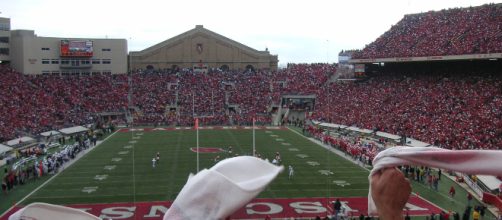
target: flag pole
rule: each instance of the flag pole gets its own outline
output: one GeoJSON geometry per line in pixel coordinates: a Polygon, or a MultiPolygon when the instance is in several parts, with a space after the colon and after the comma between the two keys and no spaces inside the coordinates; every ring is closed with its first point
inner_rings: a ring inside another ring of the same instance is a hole
{"type": "Polygon", "coordinates": [[[199,123],[198,118],[195,118],[195,122],[196,134],[196,139],[197,155],[197,174],[199,171],[199,125],[198,125],[199,123]]]}
{"type": "Polygon", "coordinates": [[[257,156],[255,154],[256,150],[255,141],[255,118],[253,118],[253,126],[252,124],[253,128],[253,156],[257,156]]]}

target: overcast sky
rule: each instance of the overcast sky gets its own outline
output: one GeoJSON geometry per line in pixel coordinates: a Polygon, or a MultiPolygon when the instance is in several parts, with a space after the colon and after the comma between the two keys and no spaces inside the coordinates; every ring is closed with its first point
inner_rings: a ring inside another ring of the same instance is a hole
{"type": "Polygon", "coordinates": [[[289,62],[337,62],[339,53],[342,49],[361,49],[389,29],[407,14],[458,7],[476,6],[488,3],[500,3],[502,0],[350,0],[337,1],[331,0],[322,1],[318,0],[302,1],[291,0],[285,1],[263,0],[242,1],[234,0],[176,0],[146,0],[142,1],[104,0],[71,1],[67,0],[1,0],[0,17],[11,17],[11,29],[33,29],[38,36],[88,38],[122,38],[128,40],[129,50],[135,51],[141,50],[189,30],[200,24],[210,30],[242,43],[258,50],[268,48],[271,53],[279,55],[279,63],[283,65],[289,62]]]}

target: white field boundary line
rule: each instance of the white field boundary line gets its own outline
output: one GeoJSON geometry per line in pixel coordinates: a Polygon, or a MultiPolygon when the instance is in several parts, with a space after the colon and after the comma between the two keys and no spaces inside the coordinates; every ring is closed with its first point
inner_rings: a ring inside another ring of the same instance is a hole
{"type": "Polygon", "coordinates": [[[99,143],[98,143],[93,147],[85,150],[83,154],[79,154],[81,155],[77,158],[68,162],[67,166],[66,167],[64,163],[63,165],[63,169],[47,180],[30,193],[17,202],[12,206],[0,215],[2,218],[5,214],[9,212],[15,207],[21,203],[33,194],[50,182],[67,168],[74,164],[77,161],[87,154],[89,152],[96,148],[100,145],[105,142],[111,137],[115,135],[119,130],[116,130],[116,131],[99,143]]]}
{"type": "Polygon", "coordinates": [[[362,164],[352,159],[352,157],[346,155],[341,151],[337,149],[324,144],[320,141],[317,140],[313,138],[309,138],[292,129],[288,127],[287,127],[291,132],[295,133],[300,136],[322,147],[326,149],[355,164],[359,166],[369,172],[371,171],[362,164]]]}

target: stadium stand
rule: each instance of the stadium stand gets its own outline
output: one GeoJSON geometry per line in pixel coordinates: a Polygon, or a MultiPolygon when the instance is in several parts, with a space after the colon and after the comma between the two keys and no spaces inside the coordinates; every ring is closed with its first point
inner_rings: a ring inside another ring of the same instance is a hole
{"type": "MultiPolygon", "coordinates": [[[[261,123],[271,123],[271,117],[268,108],[272,103],[278,103],[280,95],[291,94],[317,94],[316,110],[310,118],[406,136],[442,147],[460,149],[484,148],[488,149],[502,146],[502,122],[501,118],[502,100],[502,80],[498,77],[459,74],[450,76],[424,74],[405,77],[401,74],[388,74],[375,77],[364,83],[326,84],[328,78],[326,72],[329,66],[317,64],[311,65],[302,64],[289,67],[276,73],[261,72],[253,73],[217,72],[206,75],[196,75],[191,73],[171,74],[133,75],[134,104],[142,112],[136,114],[135,122],[187,125],[193,124],[192,110],[199,116],[205,116],[200,123],[211,124],[229,124],[230,120],[235,124],[251,124],[253,116],[261,123]],[[179,112],[166,110],[170,106],[176,102],[178,96],[179,112]],[[238,105],[240,110],[228,111],[224,107],[230,104],[238,105]],[[228,89],[222,86],[222,82],[232,82],[236,87],[228,89]],[[169,83],[176,84],[171,90],[167,88],[169,83]]],[[[37,77],[25,76],[3,66],[1,71],[2,101],[1,137],[5,140],[16,137],[24,132],[33,134],[66,126],[90,123],[97,112],[124,112],[128,105],[127,96],[128,92],[127,75],[72,76],[66,77],[43,76],[37,77]]]]}
{"type": "Polygon", "coordinates": [[[354,53],[352,58],[375,58],[408,57],[438,56],[451,55],[475,54],[498,53],[502,52],[502,4],[488,4],[483,6],[464,8],[460,8],[407,15],[395,25],[372,43],[366,46],[363,50],[354,53]]]}

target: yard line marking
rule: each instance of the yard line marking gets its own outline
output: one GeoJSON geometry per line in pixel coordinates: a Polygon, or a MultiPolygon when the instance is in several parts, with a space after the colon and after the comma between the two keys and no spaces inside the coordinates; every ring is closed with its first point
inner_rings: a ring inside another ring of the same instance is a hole
{"type": "Polygon", "coordinates": [[[303,159],[304,158],[308,158],[309,156],[305,154],[296,154],[296,156],[303,159]]]}
{"type": "Polygon", "coordinates": [[[114,162],[118,162],[122,160],[122,158],[112,158],[111,161],[114,162]]]}
{"type": "Polygon", "coordinates": [[[90,187],[85,187],[80,191],[88,193],[89,194],[95,192],[98,188],[97,186],[94,186],[90,187]]]}
{"type": "Polygon", "coordinates": [[[110,170],[110,171],[116,168],[116,165],[106,165],[108,166],[104,166],[105,171],[106,170],[110,170]]]}
{"type": "Polygon", "coordinates": [[[352,185],[351,184],[344,180],[334,180],[333,183],[342,187],[348,186],[352,185]]]}
{"type": "Polygon", "coordinates": [[[306,163],[311,166],[318,166],[321,164],[319,162],[313,161],[307,161],[306,163]]]}
{"type": "Polygon", "coordinates": [[[328,170],[319,170],[317,171],[323,175],[328,175],[326,176],[330,175],[333,175],[334,173],[332,171],[328,170]]]}
{"type": "Polygon", "coordinates": [[[297,148],[288,148],[289,151],[293,151],[297,152],[300,150],[297,148]]]}
{"type": "Polygon", "coordinates": [[[106,174],[102,175],[97,175],[93,178],[96,180],[102,181],[103,180],[107,179],[108,175],[106,174]]]}

